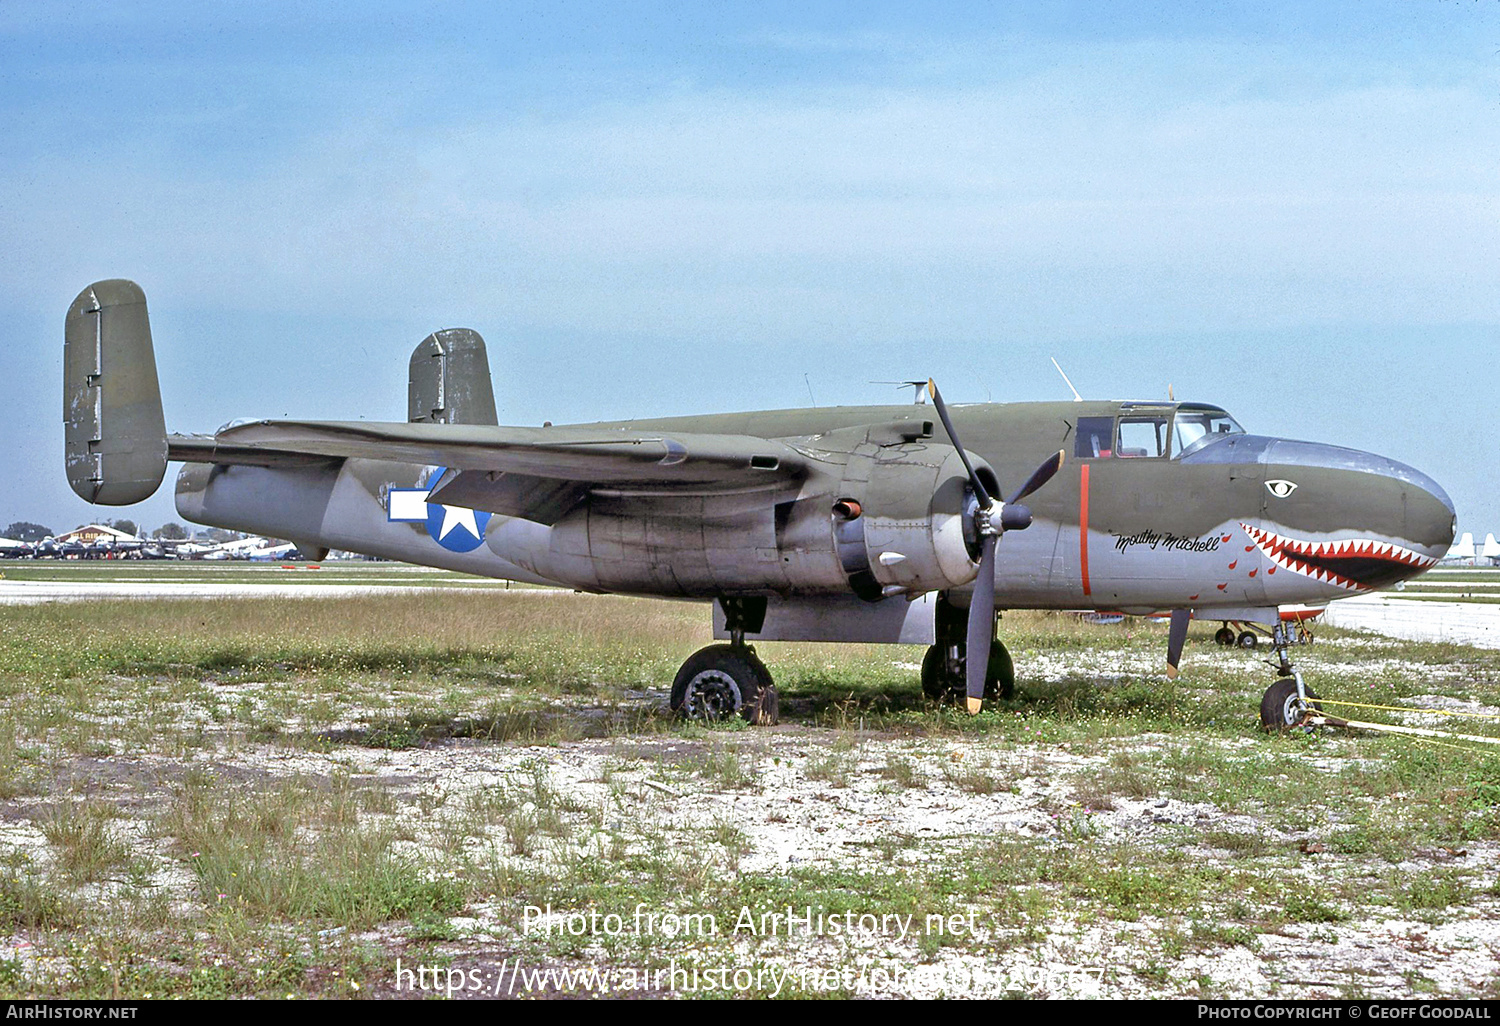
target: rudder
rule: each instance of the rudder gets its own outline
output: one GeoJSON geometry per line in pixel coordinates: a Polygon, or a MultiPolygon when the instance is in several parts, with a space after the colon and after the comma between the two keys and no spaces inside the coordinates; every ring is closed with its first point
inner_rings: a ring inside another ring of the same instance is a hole
{"type": "Polygon", "coordinates": [[[167,460],[167,442],[162,404],[144,293],[136,283],[119,279],[96,282],[83,290],[70,306],[65,323],[64,380],[65,463],[69,485],[82,499],[97,504],[126,505],[142,501],[155,492],[164,477],[167,460]]]}

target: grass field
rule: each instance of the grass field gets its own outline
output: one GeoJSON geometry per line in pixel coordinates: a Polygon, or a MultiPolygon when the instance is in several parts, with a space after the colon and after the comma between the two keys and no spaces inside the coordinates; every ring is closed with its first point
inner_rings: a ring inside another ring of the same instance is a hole
{"type": "MultiPolygon", "coordinates": [[[[1213,622],[1193,625],[1183,679],[1170,685],[1160,673],[1166,628],[1139,621],[1096,627],[1064,615],[1007,614],[1001,628],[1018,666],[1020,694],[973,719],[922,699],[915,648],[762,644],[782,691],[783,725],[772,729],[682,724],[666,715],[666,690],[682,658],[710,641],[705,606],[567,594],[483,590],[298,600],[117,601],[4,608],[0,622],[0,994],[68,997],[393,996],[435,981],[474,992],[569,991],[578,982],[528,975],[538,970],[605,970],[626,993],[769,994],[790,995],[1495,996],[1500,987],[1500,757],[1477,748],[1335,732],[1264,736],[1254,714],[1270,673],[1253,655],[1212,645],[1213,622]],[[765,919],[789,908],[821,915],[822,932],[765,919]]],[[[1413,710],[1360,715],[1453,727],[1420,710],[1500,713],[1500,652],[1325,631],[1298,663],[1322,696],[1413,710]]],[[[1490,720],[1470,719],[1460,729],[1490,733],[1490,720]]]]}
{"type": "Polygon", "coordinates": [[[439,569],[392,562],[334,561],[320,563],[148,560],[9,560],[0,562],[0,571],[6,580],[75,583],[155,583],[314,584],[346,584],[380,586],[470,588],[509,590],[528,586],[439,569]]]}

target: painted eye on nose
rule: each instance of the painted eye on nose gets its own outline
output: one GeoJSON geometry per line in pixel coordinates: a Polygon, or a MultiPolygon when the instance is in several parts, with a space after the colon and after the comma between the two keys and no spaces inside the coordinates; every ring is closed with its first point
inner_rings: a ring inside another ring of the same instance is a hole
{"type": "Polygon", "coordinates": [[[1282,479],[1270,480],[1266,482],[1266,489],[1274,496],[1280,498],[1286,498],[1298,487],[1296,483],[1282,479]]]}

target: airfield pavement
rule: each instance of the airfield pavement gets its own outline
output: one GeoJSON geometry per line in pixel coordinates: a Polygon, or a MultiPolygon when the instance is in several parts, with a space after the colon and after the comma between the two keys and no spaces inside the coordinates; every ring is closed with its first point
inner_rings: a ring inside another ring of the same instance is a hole
{"type": "MultiPolygon", "coordinates": [[[[388,565],[287,571],[253,568],[5,566],[0,587],[61,581],[41,602],[6,608],[0,647],[0,996],[427,996],[456,985],[451,996],[612,994],[618,996],[747,995],[1318,998],[1497,997],[1500,989],[1500,765],[1492,753],[1344,732],[1268,736],[1256,729],[1254,707],[1269,678],[1263,655],[1213,645],[1211,623],[1195,623],[1180,681],[1161,676],[1165,627],[1137,619],[1103,627],[1049,614],[1007,613],[1001,627],[1017,662],[1022,693],[974,718],[925,702],[916,687],[918,648],[762,645],[783,692],[783,724],[771,729],[684,724],[665,714],[666,688],[683,656],[709,641],[705,610],[688,604],[521,590],[388,565]]],[[[1397,722],[1452,727],[1442,713],[1500,717],[1500,652],[1333,629],[1296,657],[1323,696],[1398,707],[1397,722]]]]}
{"type": "MultiPolygon", "coordinates": [[[[146,600],[179,599],[286,598],[325,599],[362,595],[387,594],[412,594],[430,589],[421,587],[389,584],[345,583],[300,583],[296,584],[215,582],[165,582],[159,581],[117,582],[21,581],[0,580],[0,605],[29,605],[64,602],[88,602],[112,599],[135,599],[146,600]]],[[[461,587],[447,587],[438,590],[457,591],[468,590],[461,587]]],[[[544,590],[537,589],[534,594],[547,594],[544,590]]]]}
{"type": "Polygon", "coordinates": [[[398,595],[429,591],[503,590],[536,595],[558,594],[558,589],[540,589],[423,567],[359,561],[306,564],[146,561],[0,561],[0,606],[101,601],[119,599],[164,600],[254,598],[299,598],[326,599],[375,594],[398,595]]]}
{"type": "Polygon", "coordinates": [[[1489,648],[1500,648],[1500,604],[1485,604],[1469,602],[1416,601],[1386,594],[1374,594],[1343,599],[1331,604],[1320,619],[1331,626],[1378,633],[1389,637],[1420,641],[1443,641],[1489,648]]]}

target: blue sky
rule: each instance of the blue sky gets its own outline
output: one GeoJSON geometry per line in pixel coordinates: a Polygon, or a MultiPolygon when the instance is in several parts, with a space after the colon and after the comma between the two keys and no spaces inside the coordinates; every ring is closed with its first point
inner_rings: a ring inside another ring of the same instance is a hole
{"type": "Polygon", "coordinates": [[[133,277],[148,293],[170,428],[202,432],[238,416],[402,419],[409,349],[435,327],[472,326],[488,339],[502,422],[525,424],[805,404],[882,402],[896,393],[869,381],[935,375],[952,401],[1066,398],[1047,357],[1056,356],[1086,396],[1190,398],[1223,403],[1250,429],[1383,452],[1432,474],[1455,498],[1464,530],[1500,530],[1500,497],[1491,483],[1500,285],[1500,2],[1363,3],[918,5],[47,3],[6,0],[0,9],[0,346],[5,408],[0,525],[23,518],[63,529],[104,514],[155,524],[174,518],[169,490],[139,507],[97,510],[72,497],[61,474],[61,317],[73,295],[98,277],[133,277]]]}

